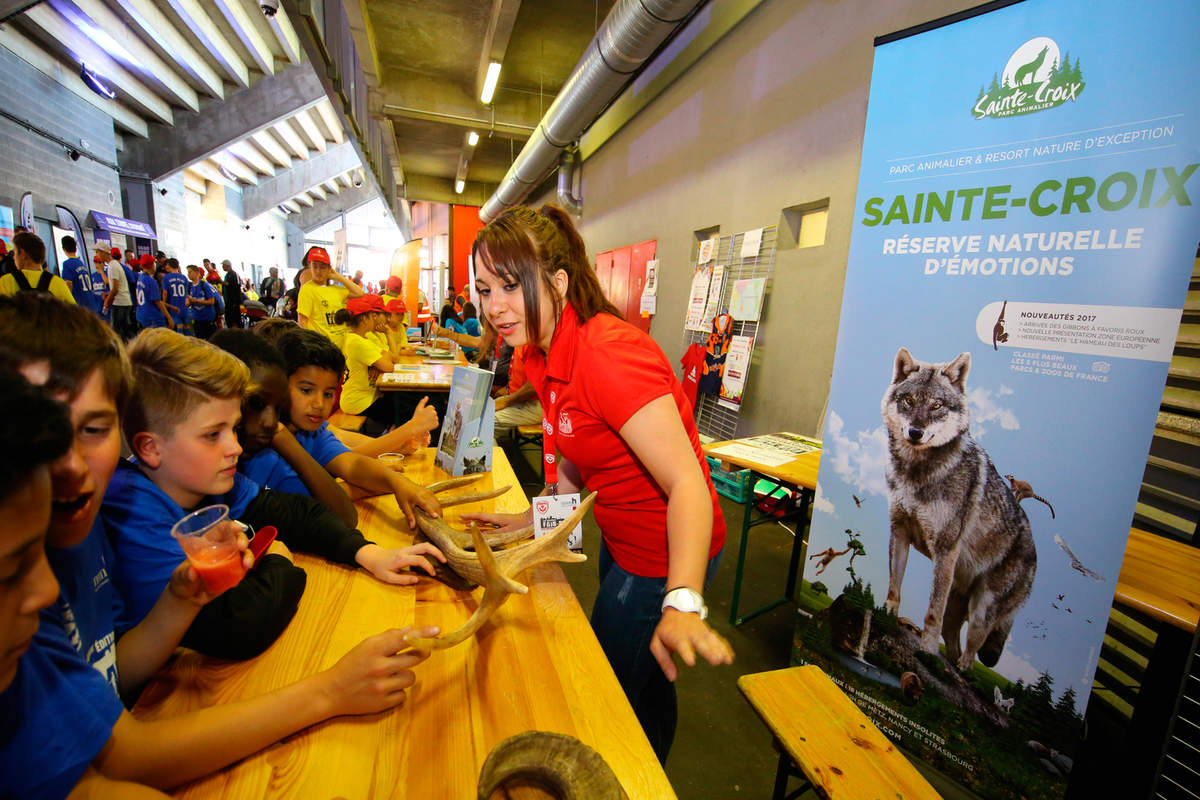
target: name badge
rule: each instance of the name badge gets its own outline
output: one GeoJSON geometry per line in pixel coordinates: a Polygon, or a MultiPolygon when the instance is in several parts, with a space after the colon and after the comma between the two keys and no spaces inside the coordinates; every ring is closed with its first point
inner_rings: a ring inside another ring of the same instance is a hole
{"type": "MultiPolygon", "coordinates": [[[[580,500],[580,493],[570,493],[541,496],[533,498],[533,517],[534,537],[538,538],[550,532],[564,521],[578,507],[580,500]]],[[[569,549],[576,552],[582,552],[582,522],[580,522],[570,534],[567,541],[569,549]]]]}

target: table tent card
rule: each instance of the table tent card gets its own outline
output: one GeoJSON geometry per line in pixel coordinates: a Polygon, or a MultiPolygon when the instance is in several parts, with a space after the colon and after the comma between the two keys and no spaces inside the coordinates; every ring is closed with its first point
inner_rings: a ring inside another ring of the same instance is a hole
{"type": "Polygon", "coordinates": [[[474,367],[458,365],[455,369],[436,454],[436,465],[455,477],[490,471],[494,442],[494,402],[490,396],[493,373],[474,367]]]}

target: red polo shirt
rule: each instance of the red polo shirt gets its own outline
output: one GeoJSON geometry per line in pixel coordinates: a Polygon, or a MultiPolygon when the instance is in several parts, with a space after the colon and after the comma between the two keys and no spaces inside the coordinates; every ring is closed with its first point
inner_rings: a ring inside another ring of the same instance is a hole
{"type": "Polygon", "coordinates": [[[562,456],[577,467],[586,486],[599,494],[593,511],[615,562],[631,573],[648,577],[666,577],[668,568],[667,497],[617,432],[632,415],[651,401],[668,394],[672,396],[708,487],[714,512],[710,559],[722,548],[726,537],[724,520],[702,451],[689,403],[663,351],[647,334],[612,315],[601,313],[582,325],[570,304],[566,306],[556,327],[548,356],[536,347],[527,347],[523,364],[528,377],[548,413],[547,392],[552,389],[557,393],[555,446],[562,456]]]}

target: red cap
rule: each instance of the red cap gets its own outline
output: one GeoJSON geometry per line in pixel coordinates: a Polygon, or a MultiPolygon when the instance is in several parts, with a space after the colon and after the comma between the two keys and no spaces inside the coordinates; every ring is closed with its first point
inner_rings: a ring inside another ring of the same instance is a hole
{"type": "Polygon", "coordinates": [[[139,260],[139,266],[144,267],[150,265],[154,265],[156,261],[155,257],[151,254],[147,253],[142,255],[139,260]]]}
{"type": "Polygon", "coordinates": [[[369,312],[375,311],[382,312],[386,310],[382,299],[379,295],[371,294],[366,294],[358,297],[350,298],[347,302],[347,309],[351,315],[357,316],[369,312]]]}
{"type": "Polygon", "coordinates": [[[111,257],[115,259],[120,259],[122,255],[121,249],[117,247],[113,247],[110,251],[111,257]]]}
{"type": "Polygon", "coordinates": [[[406,305],[402,299],[397,298],[389,301],[386,305],[386,310],[390,313],[398,313],[402,314],[407,312],[407,308],[406,305]]]}
{"type": "Polygon", "coordinates": [[[328,252],[323,247],[313,246],[307,252],[305,258],[305,262],[320,262],[330,266],[331,262],[328,252]]]}
{"type": "Polygon", "coordinates": [[[2,240],[0,240],[0,255],[7,254],[8,251],[6,243],[2,240]]]}
{"type": "Polygon", "coordinates": [[[392,275],[387,280],[387,291],[392,294],[400,294],[403,288],[403,282],[400,276],[392,275]]]}

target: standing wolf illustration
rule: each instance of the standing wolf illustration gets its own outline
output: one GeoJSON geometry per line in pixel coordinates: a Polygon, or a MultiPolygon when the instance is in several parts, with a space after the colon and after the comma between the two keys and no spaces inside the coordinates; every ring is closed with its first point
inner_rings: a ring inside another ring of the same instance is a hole
{"type": "Polygon", "coordinates": [[[971,437],[965,385],[971,354],[963,353],[950,363],[928,363],[915,360],[904,347],[896,355],[892,381],[882,399],[881,412],[887,430],[889,455],[886,472],[891,533],[889,546],[890,570],[886,610],[896,614],[910,545],[933,561],[933,576],[929,604],[921,637],[921,649],[936,654],[940,635],[944,640],[948,657],[962,672],[970,669],[976,656],[987,666],[994,666],[1003,650],[1017,612],[1029,597],[1036,570],[1036,553],[1028,519],[987,454],[971,437]],[[961,646],[961,627],[967,623],[966,647],[961,646]]]}

